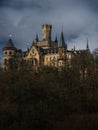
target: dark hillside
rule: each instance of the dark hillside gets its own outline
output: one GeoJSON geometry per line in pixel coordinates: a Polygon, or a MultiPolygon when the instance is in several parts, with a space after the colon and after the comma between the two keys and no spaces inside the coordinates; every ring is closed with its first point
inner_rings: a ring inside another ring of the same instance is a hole
{"type": "MultiPolygon", "coordinates": [[[[98,74],[97,70],[96,73],[92,71],[90,75],[88,77],[81,79],[79,73],[73,69],[68,69],[61,72],[59,72],[55,69],[51,68],[45,68],[41,70],[37,73],[33,72],[32,71],[25,68],[24,70],[24,68],[18,71],[10,71],[6,72],[0,71],[0,130],[38,130],[42,129],[45,130],[49,130],[53,129],[53,128],[58,121],[61,121],[65,119],[65,116],[69,116],[69,118],[72,114],[76,115],[76,120],[78,114],[89,114],[87,115],[94,113],[97,117],[96,113],[98,113],[98,74]]],[[[91,122],[87,122],[93,125],[95,125],[96,124],[96,128],[98,127],[96,123],[94,124],[91,122]]],[[[73,122],[75,118],[71,117],[71,122],[73,122]]],[[[84,123],[83,121],[84,124],[86,119],[87,118],[83,117],[84,123]]],[[[88,128],[85,130],[90,130],[88,124],[88,128]]],[[[98,118],[94,118],[94,123],[95,121],[98,118]]],[[[81,123],[80,117],[79,115],[79,119],[81,123]]]]}

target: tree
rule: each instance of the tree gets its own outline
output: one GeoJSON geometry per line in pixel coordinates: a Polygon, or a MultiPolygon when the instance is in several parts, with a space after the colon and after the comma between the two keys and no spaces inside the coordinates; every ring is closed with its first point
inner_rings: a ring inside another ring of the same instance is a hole
{"type": "Polygon", "coordinates": [[[93,51],[93,56],[94,60],[95,70],[98,69],[98,48],[95,48],[93,51]]]}

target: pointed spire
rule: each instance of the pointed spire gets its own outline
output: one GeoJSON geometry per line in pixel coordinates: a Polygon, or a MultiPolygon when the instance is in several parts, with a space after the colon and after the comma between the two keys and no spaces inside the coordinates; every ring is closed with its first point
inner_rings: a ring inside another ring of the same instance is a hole
{"type": "Polygon", "coordinates": [[[38,34],[36,34],[36,38],[35,39],[37,43],[39,41],[38,34]]]}
{"type": "Polygon", "coordinates": [[[35,43],[33,39],[32,45],[32,47],[35,43]]]}
{"type": "Polygon", "coordinates": [[[10,33],[9,38],[9,39],[6,45],[10,47],[14,47],[14,45],[12,41],[12,35],[10,33]]]}
{"type": "Polygon", "coordinates": [[[12,34],[10,34],[9,37],[10,40],[12,38],[12,34]]]}
{"type": "Polygon", "coordinates": [[[55,41],[53,42],[58,43],[57,35],[56,34],[55,41]]]}
{"type": "Polygon", "coordinates": [[[63,24],[62,26],[62,33],[63,31],[63,24]]]}
{"type": "Polygon", "coordinates": [[[13,36],[9,35],[9,39],[4,48],[11,48],[15,49],[15,47],[13,43],[11,37],[13,36]]]}
{"type": "Polygon", "coordinates": [[[89,50],[89,46],[88,39],[87,37],[87,47],[86,45],[87,50],[89,50]]]}
{"type": "Polygon", "coordinates": [[[64,47],[65,48],[66,47],[64,37],[63,32],[62,30],[61,34],[59,47],[64,47]]]}
{"type": "Polygon", "coordinates": [[[76,50],[74,45],[74,52],[76,50]]]}

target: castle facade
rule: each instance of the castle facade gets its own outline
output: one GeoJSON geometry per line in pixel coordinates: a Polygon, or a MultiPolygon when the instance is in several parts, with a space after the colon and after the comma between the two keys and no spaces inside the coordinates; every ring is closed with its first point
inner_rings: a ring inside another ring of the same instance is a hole
{"type": "Polygon", "coordinates": [[[29,63],[32,68],[36,69],[41,66],[49,66],[58,68],[62,68],[66,65],[68,66],[66,67],[71,67],[71,62],[73,58],[81,53],[87,52],[89,50],[88,43],[86,49],[82,50],[75,50],[75,48],[72,50],[68,50],[67,48],[67,44],[64,39],[63,31],[61,32],[60,41],[59,43],[56,35],[54,42],[51,38],[52,26],[52,25],[45,24],[43,25],[42,26],[42,40],[40,41],[38,37],[38,35],[37,34],[34,42],[33,40],[32,46],[25,51],[23,51],[20,49],[18,49],[15,47],[11,37],[9,37],[9,39],[5,46],[4,45],[3,52],[3,68],[4,70],[13,69],[19,69],[19,68],[22,64],[23,63],[29,63]]]}

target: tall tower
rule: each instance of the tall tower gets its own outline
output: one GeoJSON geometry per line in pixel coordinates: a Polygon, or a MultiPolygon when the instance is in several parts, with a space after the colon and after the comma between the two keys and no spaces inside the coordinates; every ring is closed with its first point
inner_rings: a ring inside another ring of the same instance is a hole
{"type": "Polygon", "coordinates": [[[51,37],[52,25],[49,25],[46,24],[42,25],[42,39],[45,41],[51,41],[51,37]]]}
{"type": "Polygon", "coordinates": [[[60,42],[59,47],[62,48],[67,49],[67,43],[66,45],[63,32],[62,30],[60,38],[60,42]]]}
{"type": "Polygon", "coordinates": [[[15,58],[16,48],[15,48],[11,38],[10,36],[9,39],[7,43],[3,49],[3,68],[4,70],[13,69],[15,66],[15,58]]]}
{"type": "Polygon", "coordinates": [[[67,48],[67,44],[65,42],[63,31],[61,33],[60,39],[59,50],[59,54],[60,58],[61,58],[65,59],[66,55],[67,48]]]}

